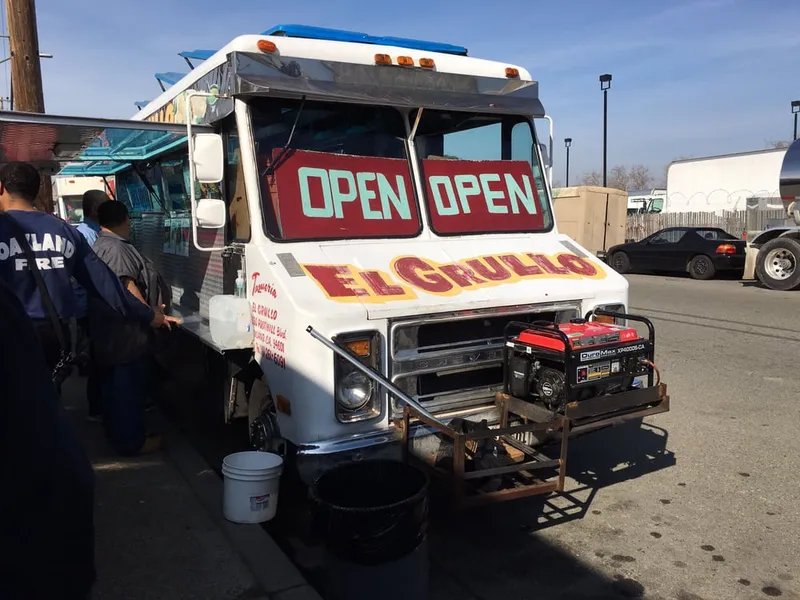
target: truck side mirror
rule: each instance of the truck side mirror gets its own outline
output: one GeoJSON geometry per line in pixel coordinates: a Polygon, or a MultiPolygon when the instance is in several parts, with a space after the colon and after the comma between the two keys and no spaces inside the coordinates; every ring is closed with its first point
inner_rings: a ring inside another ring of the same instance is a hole
{"type": "Polygon", "coordinates": [[[220,229],[226,225],[227,209],[225,201],[220,199],[199,199],[196,204],[195,215],[197,226],[204,229],[220,229]]]}
{"type": "Polygon", "coordinates": [[[199,133],[192,136],[193,149],[192,158],[194,164],[195,178],[200,184],[219,183],[223,179],[225,157],[222,136],[215,133],[199,133]]]}

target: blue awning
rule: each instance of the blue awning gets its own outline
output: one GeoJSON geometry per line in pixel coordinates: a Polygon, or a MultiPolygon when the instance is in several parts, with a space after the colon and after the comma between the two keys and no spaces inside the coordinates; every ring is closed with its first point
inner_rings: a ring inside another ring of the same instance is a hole
{"type": "MultiPolygon", "coordinates": [[[[186,143],[186,130],[183,124],[113,119],[104,119],[37,114],[13,111],[0,111],[0,164],[20,160],[29,162],[41,169],[57,171],[69,164],[77,161],[88,163],[84,167],[93,174],[99,174],[97,170],[113,168],[100,163],[112,162],[119,166],[112,169],[119,170],[131,162],[147,160],[178,147],[186,143]]],[[[193,129],[197,132],[213,132],[213,128],[196,124],[193,129]]]]}
{"type": "Polygon", "coordinates": [[[127,168],[131,162],[146,161],[185,144],[187,139],[186,135],[172,132],[145,130],[107,129],[75,159],[77,162],[69,164],[62,170],[60,174],[78,176],[93,176],[112,175],[127,168]]]}
{"type": "Polygon", "coordinates": [[[163,73],[156,73],[155,77],[163,87],[165,85],[170,86],[175,84],[187,74],[175,72],[165,72],[163,73]]]}
{"type": "Polygon", "coordinates": [[[446,43],[387,36],[375,36],[365,33],[311,26],[292,24],[276,26],[263,32],[262,35],[334,41],[362,43],[367,44],[394,46],[417,50],[467,56],[468,52],[467,48],[446,43]]]}
{"type": "Polygon", "coordinates": [[[137,161],[146,160],[179,146],[186,141],[186,133],[176,133],[160,131],[117,129],[106,129],[97,139],[78,156],[77,160],[84,161],[137,161]]]}
{"type": "Polygon", "coordinates": [[[208,59],[217,51],[213,50],[194,50],[192,51],[184,51],[179,53],[179,57],[180,56],[186,59],[203,61],[208,59]]]}
{"type": "Polygon", "coordinates": [[[112,176],[124,170],[130,166],[130,163],[124,163],[104,161],[95,161],[97,162],[75,163],[69,164],[60,171],[59,175],[74,176],[112,176]]]}

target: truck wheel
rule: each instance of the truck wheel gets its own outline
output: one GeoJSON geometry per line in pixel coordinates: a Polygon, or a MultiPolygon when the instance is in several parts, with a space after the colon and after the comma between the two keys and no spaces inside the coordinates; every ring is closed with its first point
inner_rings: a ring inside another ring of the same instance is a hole
{"type": "Polygon", "coordinates": [[[630,260],[628,256],[625,252],[620,251],[614,253],[610,258],[609,262],[613,269],[619,273],[622,274],[628,273],[630,270],[630,260]]]}
{"type": "Polygon", "coordinates": [[[713,263],[709,257],[705,255],[698,255],[691,260],[688,267],[689,272],[692,277],[697,280],[708,280],[714,277],[716,270],[713,263]]]}
{"type": "Polygon", "coordinates": [[[759,280],[768,288],[781,291],[787,291],[797,289],[800,285],[800,242],[792,238],[780,237],[765,243],[759,251],[756,261],[756,273],[759,280]]]}

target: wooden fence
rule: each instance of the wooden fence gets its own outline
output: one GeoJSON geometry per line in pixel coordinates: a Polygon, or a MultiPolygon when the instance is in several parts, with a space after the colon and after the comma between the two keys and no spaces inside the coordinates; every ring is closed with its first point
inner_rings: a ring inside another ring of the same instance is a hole
{"type": "Polygon", "coordinates": [[[686,226],[714,227],[721,228],[734,235],[741,237],[745,231],[764,230],[769,221],[783,221],[786,217],[786,213],[779,209],[770,209],[766,210],[750,210],[726,211],[721,214],[702,212],[674,213],[663,213],[632,215],[627,216],[626,239],[636,241],[644,238],[659,230],[667,227],[686,226]]]}

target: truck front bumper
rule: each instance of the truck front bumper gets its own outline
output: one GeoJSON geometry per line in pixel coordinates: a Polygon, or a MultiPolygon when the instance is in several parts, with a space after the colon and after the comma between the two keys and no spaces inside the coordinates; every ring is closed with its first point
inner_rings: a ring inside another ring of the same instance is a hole
{"type": "MultiPolygon", "coordinates": [[[[383,458],[401,460],[403,455],[403,432],[401,427],[391,426],[384,429],[297,446],[296,463],[302,480],[309,485],[325,471],[339,464],[366,459],[383,458]]],[[[566,409],[565,416],[569,421],[569,438],[575,437],[603,428],[616,425],[670,411],[670,404],[665,383],[607,396],[603,396],[570,404],[566,409]]],[[[546,423],[554,418],[552,412],[514,397],[498,394],[497,399],[498,406],[506,404],[510,411],[537,423],[546,423]]],[[[411,444],[420,450],[426,446],[425,439],[433,435],[433,430],[423,423],[415,422],[409,436],[414,440],[411,444]]],[[[562,435],[555,429],[546,437],[540,438],[541,443],[557,442],[562,435]]],[[[473,418],[478,420],[489,416],[489,423],[494,421],[488,413],[475,413],[473,418]]]]}
{"type": "Polygon", "coordinates": [[[400,460],[402,456],[401,440],[402,434],[398,427],[391,426],[385,429],[355,434],[349,436],[315,442],[298,446],[296,453],[296,464],[300,477],[305,484],[312,484],[323,472],[340,464],[359,460],[379,458],[387,458],[400,460]]]}

